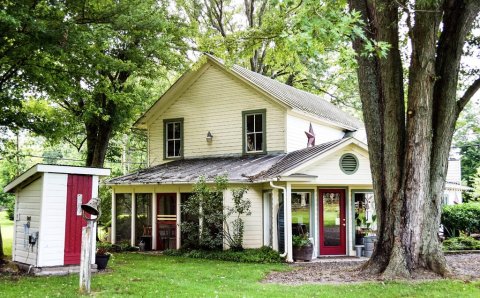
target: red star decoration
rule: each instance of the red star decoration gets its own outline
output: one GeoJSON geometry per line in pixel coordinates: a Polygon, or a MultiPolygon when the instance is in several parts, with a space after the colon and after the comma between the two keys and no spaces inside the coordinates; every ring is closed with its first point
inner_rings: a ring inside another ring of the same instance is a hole
{"type": "Polygon", "coordinates": [[[309,131],[307,132],[306,130],[305,133],[306,135],[308,140],[307,144],[307,148],[315,146],[315,134],[313,130],[312,124],[310,123],[309,131]]]}

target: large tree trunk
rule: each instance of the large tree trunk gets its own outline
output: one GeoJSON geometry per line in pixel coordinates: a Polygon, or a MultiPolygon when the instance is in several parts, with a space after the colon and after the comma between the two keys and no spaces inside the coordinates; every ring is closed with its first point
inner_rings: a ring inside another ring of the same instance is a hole
{"type": "Polygon", "coordinates": [[[95,167],[103,167],[110,139],[112,138],[113,127],[116,107],[114,102],[108,100],[104,94],[97,94],[97,102],[101,104],[104,112],[100,115],[92,117],[85,121],[87,150],[86,166],[95,167]]]}
{"type": "Polygon", "coordinates": [[[1,260],[4,258],[5,254],[4,256],[3,244],[3,240],[1,230],[1,224],[0,227],[0,262],[1,264],[1,260]]]}
{"type": "Polygon", "coordinates": [[[459,64],[466,35],[470,30],[474,19],[479,10],[477,1],[418,1],[410,12],[414,17],[414,23],[408,15],[407,24],[415,23],[408,33],[413,47],[410,59],[408,86],[404,87],[402,74],[404,70],[400,56],[398,23],[400,12],[399,1],[350,0],[350,8],[359,12],[364,22],[366,39],[357,38],[352,42],[357,55],[359,84],[367,135],[378,222],[378,239],[375,251],[363,269],[389,278],[400,277],[409,277],[414,270],[422,268],[444,275],[449,273],[437,235],[440,221],[441,198],[447,169],[448,156],[456,120],[467,99],[456,101],[459,64]],[[384,58],[374,52],[366,56],[365,48],[367,42],[387,42],[391,47],[384,58]],[[443,28],[437,45],[437,37],[443,15],[443,28]],[[406,113],[405,104],[404,89],[408,91],[406,113]]]}

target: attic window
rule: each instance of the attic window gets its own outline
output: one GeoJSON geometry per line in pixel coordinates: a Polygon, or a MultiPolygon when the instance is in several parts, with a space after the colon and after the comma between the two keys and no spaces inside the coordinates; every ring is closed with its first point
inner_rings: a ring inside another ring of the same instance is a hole
{"type": "Polygon", "coordinates": [[[256,110],[254,111],[246,111],[242,112],[243,120],[243,135],[244,139],[243,144],[243,152],[248,154],[253,153],[266,153],[266,110],[256,110]]]}
{"type": "Polygon", "coordinates": [[[178,158],[182,157],[183,153],[183,118],[181,119],[174,119],[164,120],[164,158],[168,159],[171,158],[178,158]]]}
{"type": "Polygon", "coordinates": [[[340,159],[340,167],[343,172],[348,175],[354,174],[358,169],[359,165],[359,162],[356,156],[350,153],[345,153],[340,159]]]}

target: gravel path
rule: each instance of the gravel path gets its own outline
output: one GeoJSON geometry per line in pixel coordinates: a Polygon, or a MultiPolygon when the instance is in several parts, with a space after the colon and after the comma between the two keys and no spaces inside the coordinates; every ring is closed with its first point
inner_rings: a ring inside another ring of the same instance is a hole
{"type": "MultiPolygon", "coordinates": [[[[287,272],[272,272],[265,278],[263,282],[268,283],[278,283],[296,285],[310,283],[329,283],[333,284],[346,283],[356,283],[368,281],[378,281],[382,279],[378,277],[365,275],[359,272],[359,267],[367,261],[363,261],[342,259],[344,260],[331,260],[333,261],[324,260],[317,262],[297,263],[290,265],[294,270],[287,272]]],[[[480,279],[480,254],[455,254],[446,256],[448,264],[452,270],[453,278],[465,280],[469,280],[480,279]]],[[[418,271],[414,273],[413,280],[424,280],[441,279],[441,277],[429,272],[418,271]]]]}

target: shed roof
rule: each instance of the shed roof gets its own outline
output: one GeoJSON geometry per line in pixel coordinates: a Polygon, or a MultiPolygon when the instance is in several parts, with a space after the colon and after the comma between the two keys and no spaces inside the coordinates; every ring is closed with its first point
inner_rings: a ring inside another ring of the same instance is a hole
{"type": "MultiPolygon", "coordinates": [[[[178,160],[148,168],[131,174],[111,179],[106,183],[107,185],[126,184],[158,184],[181,183],[194,183],[199,177],[203,176],[208,181],[212,181],[215,176],[222,175],[227,175],[229,181],[242,183],[257,182],[273,179],[311,159],[334,148],[352,138],[347,138],[325,143],[312,147],[299,150],[289,153],[248,156],[198,158],[178,160]]],[[[302,176],[295,176],[299,178],[305,178],[302,176]]]]}
{"type": "Polygon", "coordinates": [[[54,165],[40,164],[36,164],[21,174],[8,184],[4,188],[4,192],[12,192],[19,186],[30,178],[38,173],[53,173],[74,174],[87,175],[102,176],[106,176],[110,175],[110,169],[104,168],[100,168],[84,167],[76,166],[54,165]]]}

